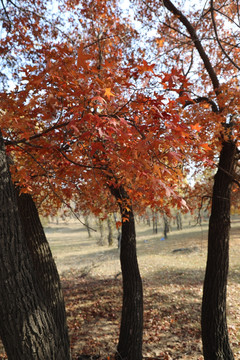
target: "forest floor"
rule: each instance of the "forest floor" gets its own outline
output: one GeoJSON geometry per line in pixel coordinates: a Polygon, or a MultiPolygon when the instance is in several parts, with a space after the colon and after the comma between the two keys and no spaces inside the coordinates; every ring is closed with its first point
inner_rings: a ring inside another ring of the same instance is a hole
{"type": "MultiPolygon", "coordinates": [[[[202,291],[207,251],[207,222],[200,226],[190,226],[187,222],[182,230],[178,231],[173,227],[167,239],[163,239],[162,230],[157,234],[153,234],[151,227],[137,222],[137,245],[139,265],[143,280],[144,298],[144,321],[143,354],[144,359],[159,360],[203,360],[200,327],[200,318],[202,291]]],[[[92,232],[90,239],[86,230],[82,225],[71,220],[57,224],[49,223],[44,227],[61,277],[65,298],[73,359],[91,359],[112,360],[116,351],[121,313],[121,301],[122,297],[119,252],[116,239],[112,247],[108,247],[106,239],[103,246],[97,245],[99,238],[99,232],[92,232]]],[[[227,308],[229,336],[231,344],[236,360],[240,360],[240,219],[236,218],[232,220],[230,246],[230,270],[229,274],[227,308]]],[[[7,359],[2,352],[0,359],[7,359]]],[[[93,223],[92,228],[98,228],[93,223]]]]}

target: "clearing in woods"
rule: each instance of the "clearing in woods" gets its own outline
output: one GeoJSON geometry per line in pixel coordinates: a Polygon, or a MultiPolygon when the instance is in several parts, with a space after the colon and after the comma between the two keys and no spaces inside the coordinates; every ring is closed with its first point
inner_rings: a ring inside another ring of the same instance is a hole
{"type": "MultiPolygon", "coordinates": [[[[139,266],[143,280],[144,294],[144,328],[143,351],[144,359],[159,360],[176,359],[189,360],[202,360],[200,320],[202,289],[207,250],[207,222],[200,226],[189,226],[185,224],[183,230],[178,231],[173,227],[167,239],[163,240],[162,229],[158,234],[154,234],[151,227],[137,222],[137,242],[139,266]]],[[[78,222],[71,220],[57,223],[49,223],[44,227],[59,271],[61,275],[67,311],[73,359],[113,359],[118,339],[121,308],[121,281],[119,257],[119,251],[117,247],[116,232],[113,246],[109,247],[106,240],[103,246],[96,245],[100,236],[99,232],[92,232],[90,239],[86,229],[78,222]]],[[[236,360],[240,359],[240,218],[235,216],[232,221],[230,248],[230,269],[228,287],[228,323],[230,339],[236,360]]],[[[7,359],[2,352],[0,359],[7,359]]],[[[97,229],[93,222],[92,227],[97,229]]]]}

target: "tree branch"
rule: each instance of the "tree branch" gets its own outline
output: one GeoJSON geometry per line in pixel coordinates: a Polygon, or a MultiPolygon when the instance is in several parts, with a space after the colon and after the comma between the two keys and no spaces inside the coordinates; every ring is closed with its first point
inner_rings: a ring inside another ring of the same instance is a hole
{"type": "Polygon", "coordinates": [[[211,11],[211,15],[214,31],[217,42],[222,52],[227,58],[231,63],[231,64],[239,70],[240,70],[240,68],[231,58],[228,54],[223,47],[219,38],[216,24],[214,14],[215,9],[214,8],[213,4],[213,0],[211,0],[211,5],[210,9],[211,11]]]}
{"type": "Polygon", "coordinates": [[[58,150],[63,157],[68,161],[74,165],[79,166],[77,167],[82,167],[86,169],[93,169],[104,170],[108,170],[103,166],[87,165],[77,162],[69,158],[62,150],[58,149],[58,150]]]}
{"type": "Polygon", "coordinates": [[[70,122],[71,121],[67,121],[65,122],[60,124],[56,124],[40,133],[30,136],[29,139],[24,138],[19,140],[9,140],[5,139],[4,141],[5,145],[12,145],[27,144],[29,145],[28,141],[34,140],[43,136],[49,133],[50,132],[63,127],[67,126],[70,122]]]}
{"type": "MultiPolygon", "coordinates": [[[[53,25],[51,21],[49,20],[44,16],[34,11],[29,10],[17,5],[17,4],[12,1],[14,0],[8,0],[11,4],[19,10],[28,14],[37,16],[40,19],[42,19],[51,25],[53,25]]],[[[55,25],[54,26],[55,30],[56,29],[65,37],[72,43],[70,44],[75,44],[75,43],[74,39],[73,39],[62,30],[55,25]]]]}
{"type": "Polygon", "coordinates": [[[207,71],[211,80],[214,90],[217,96],[219,94],[219,90],[220,84],[217,76],[208,56],[205,51],[198,36],[197,36],[196,32],[194,28],[187,18],[185,17],[181,11],[176,8],[170,0],[163,0],[163,4],[173,15],[177,16],[179,20],[186,28],[189,33],[194,44],[200,56],[204,63],[206,71],[207,71]]]}
{"type": "Polygon", "coordinates": [[[216,113],[218,112],[218,108],[215,102],[207,97],[203,96],[199,96],[201,97],[198,97],[192,100],[188,100],[185,102],[184,107],[185,107],[192,104],[197,103],[206,102],[211,105],[212,109],[212,111],[216,113]]]}
{"type": "Polygon", "coordinates": [[[25,149],[19,145],[17,145],[21,150],[25,152],[28,156],[32,158],[32,160],[38,164],[38,165],[43,171],[47,179],[48,184],[51,190],[54,194],[60,201],[63,204],[67,207],[80,223],[84,226],[91,229],[91,230],[96,231],[96,230],[90,227],[83,222],[82,222],[80,218],[75,212],[72,208],[70,204],[65,201],[55,190],[52,184],[51,185],[50,177],[48,172],[40,162],[30,153],[25,149]]]}
{"type": "Polygon", "coordinates": [[[5,6],[3,0],[1,0],[1,3],[5,14],[7,18],[9,24],[8,27],[9,31],[11,31],[12,24],[7,11],[5,6]]]}

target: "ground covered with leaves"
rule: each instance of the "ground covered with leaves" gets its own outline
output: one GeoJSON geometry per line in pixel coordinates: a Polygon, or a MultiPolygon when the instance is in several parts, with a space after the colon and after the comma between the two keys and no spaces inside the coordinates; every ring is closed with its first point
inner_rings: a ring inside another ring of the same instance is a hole
{"type": "MultiPolygon", "coordinates": [[[[143,356],[144,360],[203,360],[200,327],[202,288],[205,269],[207,250],[207,224],[200,227],[191,226],[180,231],[176,231],[173,226],[167,240],[163,239],[161,233],[153,234],[151,227],[137,223],[137,241],[139,265],[143,280],[144,300],[144,317],[143,356]]],[[[122,291],[119,258],[119,253],[116,242],[111,248],[107,244],[98,247],[98,233],[89,238],[86,230],[75,223],[62,224],[48,226],[46,231],[61,278],[65,299],[73,360],[112,360],[116,351],[119,333],[121,310],[122,291]]],[[[230,268],[228,284],[227,312],[228,320],[229,337],[236,360],[240,360],[240,234],[240,220],[232,221],[230,245],[230,268]]],[[[0,359],[7,359],[2,347],[0,347],[0,359]]]]}
{"type": "MultiPolygon", "coordinates": [[[[144,289],[144,328],[143,351],[144,359],[159,360],[181,359],[186,360],[194,359],[203,360],[200,327],[200,317],[203,273],[191,271],[186,273],[166,271],[153,278],[143,281],[144,289]]],[[[94,278],[81,278],[81,273],[71,271],[63,279],[63,284],[66,301],[73,359],[84,359],[83,355],[91,356],[95,359],[114,359],[118,339],[121,308],[121,279],[109,279],[101,280],[94,278]]],[[[235,355],[235,359],[240,359],[240,316],[239,301],[240,285],[234,281],[234,276],[228,286],[229,298],[228,312],[229,320],[229,330],[231,342],[235,355]]]]}
{"type": "MultiPolygon", "coordinates": [[[[152,230],[138,223],[137,229],[138,259],[143,280],[144,298],[144,318],[143,355],[144,359],[159,360],[203,360],[202,351],[200,323],[202,291],[207,252],[207,223],[203,226],[186,228],[181,231],[173,231],[169,234],[168,239],[163,240],[161,234],[152,235],[152,230]]],[[[113,359],[116,351],[119,332],[122,293],[119,263],[119,253],[117,249],[102,248],[96,253],[91,252],[91,257],[96,259],[90,265],[86,263],[87,255],[87,244],[97,240],[93,238],[86,241],[83,256],[74,247],[76,264],[81,264],[80,267],[62,272],[62,280],[67,306],[72,352],[74,359],[81,359],[80,355],[86,355],[101,359],[113,359]]],[[[238,218],[232,224],[230,247],[230,268],[228,284],[228,290],[227,309],[229,336],[236,360],[240,360],[240,267],[239,263],[240,253],[240,228],[238,218]]],[[[66,262],[58,249],[57,263],[65,269],[66,262]]]]}

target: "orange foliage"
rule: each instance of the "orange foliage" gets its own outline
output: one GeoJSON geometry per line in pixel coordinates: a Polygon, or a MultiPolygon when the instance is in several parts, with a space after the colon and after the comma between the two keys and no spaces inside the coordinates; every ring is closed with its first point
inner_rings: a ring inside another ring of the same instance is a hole
{"type": "MultiPolygon", "coordinates": [[[[33,1],[21,1],[14,7],[10,2],[6,10],[5,28],[10,29],[1,40],[1,53],[13,56],[10,65],[15,86],[10,92],[2,90],[0,122],[8,153],[13,159],[12,172],[14,181],[21,184],[22,190],[33,193],[48,213],[72,199],[76,200],[76,210],[87,208],[98,214],[103,208],[112,210],[116,207],[108,187],[123,185],[139,212],[147,206],[162,207],[173,204],[182,207],[183,203],[181,198],[183,181],[187,173],[187,164],[189,160],[209,165],[219,147],[219,135],[222,130],[222,122],[229,112],[235,113],[239,106],[239,93],[233,89],[234,84],[229,77],[223,84],[216,101],[216,94],[209,90],[207,101],[199,103],[195,101],[193,94],[210,86],[198,62],[191,69],[194,76],[190,78],[186,69],[180,70],[181,58],[174,49],[172,58],[163,57],[162,67],[157,63],[145,59],[144,54],[150,54],[148,44],[144,50],[140,44],[141,36],[126,19],[115,1],[62,1],[58,15],[50,14],[48,1],[33,1]],[[211,113],[211,101],[228,104],[228,112],[211,113]],[[201,79],[193,82],[195,74],[201,79]],[[182,106],[190,101],[191,107],[182,106]],[[175,94],[169,98],[168,91],[175,94]]],[[[159,32],[164,31],[164,41],[154,41],[151,45],[156,55],[171,48],[172,44],[181,43],[183,36],[172,29],[178,26],[178,18],[172,18],[171,26],[159,25],[159,32]]],[[[145,16],[153,24],[148,8],[139,7],[139,20],[145,16]]],[[[186,41],[184,60],[191,57],[192,45],[186,41]]],[[[216,63],[216,71],[221,75],[226,68],[216,63]]],[[[214,30],[205,26],[206,36],[214,30]]],[[[197,31],[203,31],[203,26],[199,21],[197,31]]],[[[209,20],[207,14],[204,23],[209,20]]]]}

